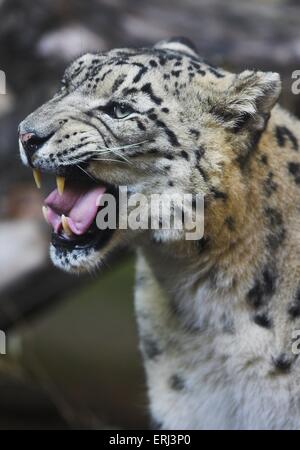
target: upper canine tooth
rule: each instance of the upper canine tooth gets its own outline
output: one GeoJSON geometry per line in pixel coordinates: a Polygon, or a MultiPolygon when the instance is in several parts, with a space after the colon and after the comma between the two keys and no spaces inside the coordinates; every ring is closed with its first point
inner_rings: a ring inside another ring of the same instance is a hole
{"type": "Polygon", "coordinates": [[[56,179],[57,189],[60,195],[62,195],[64,191],[65,181],[65,177],[61,176],[57,176],[56,179]]]}
{"type": "Polygon", "coordinates": [[[42,212],[45,220],[49,225],[48,214],[48,210],[47,206],[43,206],[42,208],[42,212]]]}
{"type": "Polygon", "coordinates": [[[68,222],[68,218],[64,215],[61,216],[62,225],[64,232],[69,236],[73,234],[68,222]]]}
{"type": "Polygon", "coordinates": [[[33,175],[37,188],[40,189],[41,187],[41,174],[37,169],[33,169],[33,175]]]}

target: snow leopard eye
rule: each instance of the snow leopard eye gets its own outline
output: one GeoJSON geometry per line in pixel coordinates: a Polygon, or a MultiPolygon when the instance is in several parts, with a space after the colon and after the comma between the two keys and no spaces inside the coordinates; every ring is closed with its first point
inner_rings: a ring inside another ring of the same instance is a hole
{"type": "Polygon", "coordinates": [[[129,104],[125,103],[120,103],[114,102],[109,105],[105,108],[105,112],[111,116],[112,117],[117,119],[121,119],[125,118],[134,112],[134,110],[129,104]]]}

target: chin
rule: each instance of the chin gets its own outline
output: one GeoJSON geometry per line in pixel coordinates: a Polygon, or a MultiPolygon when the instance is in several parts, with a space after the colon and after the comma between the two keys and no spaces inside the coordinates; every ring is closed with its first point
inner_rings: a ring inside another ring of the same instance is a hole
{"type": "Polygon", "coordinates": [[[118,230],[108,230],[103,232],[98,229],[98,234],[95,232],[93,237],[89,235],[89,239],[83,239],[79,241],[68,239],[56,233],[52,233],[50,248],[50,256],[52,261],[55,266],[67,272],[80,274],[88,272],[93,272],[101,267],[112,253],[122,246],[122,240],[118,230]]]}

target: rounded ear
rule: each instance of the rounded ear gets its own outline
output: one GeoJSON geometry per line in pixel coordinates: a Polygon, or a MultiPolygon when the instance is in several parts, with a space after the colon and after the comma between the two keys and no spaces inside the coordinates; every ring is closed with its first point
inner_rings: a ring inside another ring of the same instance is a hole
{"type": "Polygon", "coordinates": [[[247,124],[256,130],[263,129],[273,107],[277,101],[281,91],[281,82],[279,74],[274,72],[265,72],[247,70],[235,76],[232,83],[223,94],[218,102],[214,105],[212,109],[216,109],[217,114],[225,127],[237,130],[247,124]]]}
{"type": "Polygon", "coordinates": [[[187,54],[193,56],[198,56],[196,48],[192,42],[188,39],[183,37],[175,37],[168,40],[164,40],[157,43],[154,47],[154,48],[161,49],[171,50],[187,54]]]}

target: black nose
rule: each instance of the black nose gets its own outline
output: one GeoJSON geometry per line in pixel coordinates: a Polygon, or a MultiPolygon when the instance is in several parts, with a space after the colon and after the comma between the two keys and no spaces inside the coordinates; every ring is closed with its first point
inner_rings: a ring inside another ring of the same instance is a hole
{"type": "Polygon", "coordinates": [[[49,138],[49,136],[45,137],[47,138],[42,138],[33,133],[26,133],[24,134],[20,134],[20,139],[23,146],[26,152],[31,155],[41,147],[49,138]]]}
{"type": "Polygon", "coordinates": [[[25,133],[19,135],[20,140],[28,158],[29,162],[31,162],[32,155],[52,136],[50,135],[46,137],[40,137],[37,135],[33,133],[25,133]]]}

